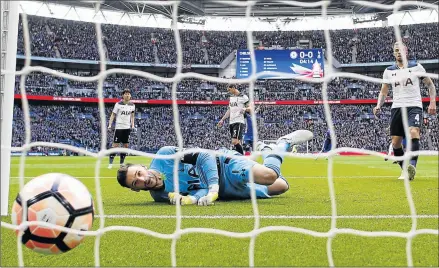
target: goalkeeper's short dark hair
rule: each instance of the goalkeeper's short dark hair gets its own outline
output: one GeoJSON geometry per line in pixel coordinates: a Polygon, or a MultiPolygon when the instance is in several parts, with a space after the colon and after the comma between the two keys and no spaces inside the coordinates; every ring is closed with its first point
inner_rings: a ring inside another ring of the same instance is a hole
{"type": "Polygon", "coordinates": [[[236,88],[236,85],[234,84],[229,84],[227,87],[227,89],[232,88],[236,88]]]}
{"type": "Polygon", "coordinates": [[[117,180],[119,184],[123,187],[129,188],[131,188],[127,186],[126,183],[128,168],[132,166],[133,164],[128,163],[126,164],[122,164],[119,169],[117,173],[117,180]]]}

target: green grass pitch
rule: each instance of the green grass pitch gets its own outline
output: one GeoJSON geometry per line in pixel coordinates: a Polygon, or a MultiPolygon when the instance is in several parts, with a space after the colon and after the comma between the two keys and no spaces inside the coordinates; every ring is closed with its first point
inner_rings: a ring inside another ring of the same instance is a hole
{"type": "MultiPolygon", "coordinates": [[[[334,183],[336,194],[337,213],[341,216],[357,216],[337,219],[337,228],[349,228],[367,231],[390,231],[409,232],[412,222],[410,218],[397,215],[410,215],[403,181],[396,180],[400,173],[399,167],[376,157],[365,156],[345,157],[339,156],[334,159],[334,183]]],[[[328,161],[321,159],[316,161],[307,159],[287,158],[282,167],[283,174],[288,178],[290,190],[282,196],[266,200],[258,200],[261,227],[272,225],[298,227],[321,232],[330,230],[331,218],[315,216],[331,216],[331,206],[327,176],[328,161]]],[[[111,170],[107,169],[107,157],[101,163],[100,178],[104,212],[109,217],[105,219],[105,226],[134,226],[168,234],[176,229],[175,206],[153,203],[148,193],[136,193],[120,187],[115,180],[116,166],[111,170]],[[131,217],[119,217],[127,214],[131,217]],[[158,216],[153,218],[144,215],[158,216]]],[[[329,266],[326,249],[327,238],[320,238],[296,233],[276,231],[259,234],[256,240],[255,251],[255,266],[329,266]]],[[[171,240],[164,240],[132,232],[114,231],[102,235],[100,245],[100,266],[171,266],[171,240]]],[[[191,234],[182,236],[177,243],[177,266],[249,266],[248,254],[250,239],[236,238],[206,234],[191,234]]],[[[351,235],[337,235],[333,241],[332,249],[335,266],[407,266],[406,239],[387,237],[363,237],[351,235]]],[[[235,232],[247,232],[253,230],[254,218],[237,216],[253,216],[252,203],[248,201],[220,202],[210,207],[182,207],[182,228],[197,227],[215,228],[235,232]],[[198,218],[188,216],[204,216],[198,218]]],[[[416,179],[410,183],[418,218],[417,229],[438,229],[438,157],[420,157],[416,179]]],[[[85,157],[29,157],[26,161],[25,177],[29,178],[49,172],[63,172],[79,178],[89,189],[95,198],[95,186],[94,175],[96,159],[85,157]]],[[[62,266],[94,266],[94,237],[87,237],[81,245],[65,254],[50,256],[35,253],[27,248],[23,248],[25,266],[53,267],[62,266]]],[[[438,235],[419,235],[413,239],[413,261],[415,266],[439,266],[438,235]]],[[[18,265],[16,234],[11,229],[1,228],[1,267],[18,265]]],[[[10,208],[18,192],[18,178],[19,158],[13,158],[12,163],[10,194],[10,208]]],[[[149,159],[138,157],[127,157],[127,162],[148,163],[149,159]]],[[[98,228],[101,218],[95,218],[94,229],[98,228]]],[[[2,217],[2,221],[10,223],[10,217],[2,217]]]]}

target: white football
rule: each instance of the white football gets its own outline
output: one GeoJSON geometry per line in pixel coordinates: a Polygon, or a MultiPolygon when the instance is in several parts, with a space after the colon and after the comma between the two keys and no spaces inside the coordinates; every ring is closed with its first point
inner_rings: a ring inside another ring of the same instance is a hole
{"type": "MultiPolygon", "coordinates": [[[[55,173],[49,173],[37,177],[28,182],[18,194],[12,207],[12,223],[18,225],[22,223],[22,204],[23,200],[27,200],[27,221],[42,221],[69,228],[78,230],[87,231],[91,229],[94,216],[94,207],[92,198],[90,193],[83,183],[71,176],[65,174],[55,173]]],[[[22,239],[22,243],[27,247],[39,253],[52,254],[57,254],[69,251],[79,245],[83,241],[84,236],[71,233],[61,232],[52,228],[46,228],[39,226],[31,226],[25,230],[22,239]]]]}

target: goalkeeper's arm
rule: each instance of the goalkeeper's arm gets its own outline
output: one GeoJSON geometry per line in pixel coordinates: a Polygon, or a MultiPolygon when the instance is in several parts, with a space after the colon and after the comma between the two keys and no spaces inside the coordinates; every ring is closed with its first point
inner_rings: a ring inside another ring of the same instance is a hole
{"type": "Polygon", "coordinates": [[[196,164],[201,173],[201,177],[206,179],[208,187],[208,192],[205,196],[201,197],[198,201],[198,205],[212,205],[216,201],[218,197],[219,187],[219,175],[217,165],[216,157],[212,154],[204,152],[200,152],[196,164]]]}
{"type": "Polygon", "coordinates": [[[183,155],[180,161],[185,164],[190,164],[196,166],[198,171],[200,172],[200,177],[204,185],[208,185],[208,189],[200,189],[190,196],[182,197],[173,192],[169,196],[171,203],[176,202],[176,200],[180,198],[182,204],[193,204],[198,203],[198,205],[210,205],[214,203],[218,197],[219,185],[219,177],[217,165],[216,161],[216,157],[212,154],[205,152],[199,152],[195,153],[190,153],[183,155]]]}
{"type": "MultiPolygon", "coordinates": [[[[182,205],[188,205],[197,204],[199,200],[203,197],[208,195],[209,191],[208,189],[198,189],[200,190],[196,190],[192,191],[189,195],[180,195],[182,194],[176,192],[168,193],[167,196],[166,201],[168,201],[169,200],[171,204],[174,204],[178,202],[182,205]]],[[[155,200],[157,201],[155,202],[161,202],[159,201],[155,200]]]]}

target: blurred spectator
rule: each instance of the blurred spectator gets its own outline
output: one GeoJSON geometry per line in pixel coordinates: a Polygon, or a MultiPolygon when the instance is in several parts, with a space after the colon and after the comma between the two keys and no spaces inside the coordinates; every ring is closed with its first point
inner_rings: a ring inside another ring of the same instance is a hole
{"type": "MultiPolygon", "coordinates": [[[[100,132],[99,112],[97,106],[60,104],[52,105],[30,104],[31,128],[31,141],[38,141],[66,143],[79,147],[86,147],[90,149],[99,150],[101,137],[100,132]]],[[[386,151],[390,141],[387,130],[390,118],[390,106],[385,106],[380,120],[375,120],[371,114],[373,105],[331,105],[331,111],[336,131],[338,147],[347,147],[362,148],[377,151],[386,151]]],[[[322,105],[299,105],[293,106],[271,105],[264,105],[257,117],[259,140],[275,140],[279,137],[298,129],[308,129],[314,133],[315,139],[309,142],[309,151],[315,152],[320,150],[327,127],[322,105]]],[[[185,147],[198,147],[212,149],[230,146],[228,127],[216,128],[216,124],[227,108],[223,106],[194,106],[180,105],[179,109],[181,128],[185,147]]],[[[138,132],[131,135],[130,148],[142,151],[154,151],[165,145],[177,145],[171,106],[145,106],[137,108],[136,121],[138,132]]],[[[15,104],[14,111],[14,121],[12,146],[22,146],[25,133],[22,108],[15,104]]],[[[438,150],[438,138],[433,134],[437,124],[437,118],[430,118],[428,126],[426,126],[421,139],[422,149],[438,150]]],[[[112,107],[106,107],[105,113],[109,115],[112,107]]],[[[110,144],[112,136],[110,132],[107,137],[110,144]]]]}
{"type": "MultiPolygon", "coordinates": [[[[101,135],[99,112],[96,105],[40,104],[30,102],[31,140],[64,143],[99,151],[101,135]]],[[[94,23],[64,20],[42,17],[28,16],[31,55],[53,58],[100,60],[94,23]]],[[[110,61],[152,63],[176,63],[177,55],[173,29],[165,29],[102,24],[102,43],[105,55],[110,61]]],[[[376,151],[386,151],[390,142],[387,131],[390,115],[390,106],[385,106],[380,121],[371,117],[372,105],[330,105],[337,136],[338,147],[351,147],[368,149],[376,151]]],[[[304,128],[313,131],[316,138],[309,143],[310,152],[319,151],[327,126],[322,105],[306,105],[282,106],[264,105],[257,117],[260,140],[273,140],[296,129],[304,128]]],[[[393,61],[392,46],[395,40],[393,27],[330,31],[333,55],[340,63],[365,62],[378,62],[393,61]]],[[[219,64],[234,50],[247,47],[246,32],[179,30],[184,64],[219,64]]],[[[226,127],[217,130],[216,123],[226,110],[225,106],[193,106],[179,105],[181,129],[185,147],[199,147],[213,149],[229,145],[229,135],[226,127]]],[[[140,106],[136,114],[137,134],[132,135],[131,148],[142,151],[154,151],[164,145],[177,145],[171,106],[140,106]]],[[[40,73],[32,72],[26,77],[25,86],[26,94],[75,97],[97,97],[97,82],[86,82],[69,80],[40,73]]],[[[294,80],[273,80],[256,80],[254,93],[255,100],[265,101],[284,100],[322,100],[322,84],[310,83],[294,80]]],[[[127,87],[131,89],[133,99],[171,99],[172,84],[159,82],[123,74],[114,74],[107,77],[102,88],[105,98],[119,98],[123,89],[127,87]]],[[[439,34],[435,23],[400,26],[401,33],[408,46],[410,59],[437,59],[439,55],[439,34]]],[[[327,92],[329,100],[352,99],[376,99],[381,85],[356,79],[336,78],[328,84],[327,92]]],[[[313,48],[327,48],[323,31],[252,32],[256,39],[261,41],[264,47],[278,45],[285,48],[296,47],[299,40],[309,40],[313,48]]],[[[226,85],[194,79],[184,79],[177,84],[177,99],[190,100],[226,100],[228,95],[226,85]]],[[[426,117],[428,124],[424,128],[421,142],[423,149],[438,150],[439,139],[434,133],[438,126],[437,117],[426,117]]],[[[21,107],[15,104],[12,147],[23,145],[25,131],[21,107]]],[[[96,71],[61,70],[72,75],[89,77],[97,75],[96,71]]],[[[18,43],[18,54],[24,54],[23,29],[20,19],[18,43]]],[[[20,93],[20,77],[16,77],[15,92],[20,93]]],[[[239,85],[239,90],[248,94],[248,85],[239,85]]],[[[382,77],[382,72],[364,74],[371,77],[382,77]]],[[[422,97],[428,97],[428,90],[422,85],[422,97]]],[[[106,107],[106,115],[110,114],[112,108],[106,107]]],[[[438,81],[434,79],[435,85],[439,88],[438,81]]],[[[109,143],[112,135],[107,135],[109,143]]]]}
{"type": "MultiPolygon", "coordinates": [[[[258,80],[255,85],[255,100],[267,101],[278,100],[321,100],[322,83],[308,83],[297,80],[258,80]]],[[[77,97],[97,97],[97,82],[82,82],[64,79],[34,72],[27,76],[26,85],[27,95],[43,95],[77,97]]],[[[116,74],[106,78],[103,89],[104,98],[119,98],[122,91],[127,87],[131,89],[133,99],[172,99],[171,94],[172,84],[162,83],[140,77],[116,74]]],[[[329,100],[352,99],[377,99],[380,89],[380,84],[368,82],[361,80],[345,78],[336,78],[329,83],[327,91],[329,100]]],[[[225,84],[221,84],[193,79],[184,79],[177,84],[177,99],[188,100],[226,100],[228,95],[225,84]]],[[[70,71],[69,74],[80,76],[93,76],[97,74],[92,72],[76,72],[70,71]]],[[[428,90],[421,82],[422,96],[428,98],[428,90]]],[[[382,78],[382,73],[368,73],[367,76],[372,77],[382,78]]],[[[17,94],[21,91],[19,85],[20,80],[17,76],[15,90],[17,94]]],[[[248,84],[238,85],[241,91],[248,92],[248,84]]],[[[433,80],[438,88],[439,88],[438,80],[433,80]]]]}
{"type": "MultiPolygon", "coordinates": [[[[91,60],[100,60],[94,23],[56,19],[44,17],[28,16],[31,45],[31,55],[36,56],[91,60]]],[[[108,59],[112,61],[158,63],[176,63],[177,52],[172,29],[136,27],[108,24],[102,24],[102,39],[104,51],[108,59]]],[[[333,55],[341,63],[352,63],[353,55],[353,46],[357,46],[356,62],[380,62],[393,61],[392,46],[395,40],[394,27],[368,28],[330,31],[333,55]]],[[[219,64],[234,50],[247,47],[247,41],[246,32],[179,30],[184,64],[219,64]]],[[[410,59],[439,59],[439,34],[436,23],[400,26],[400,30],[404,40],[408,46],[410,59]]],[[[279,45],[285,48],[296,47],[299,40],[309,40],[314,48],[327,48],[323,30],[318,31],[297,31],[253,32],[255,39],[260,40],[264,47],[279,45]]],[[[18,54],[24,55],[23,33],[22,24],[20,19],[18,45],[18,54]]]]}

